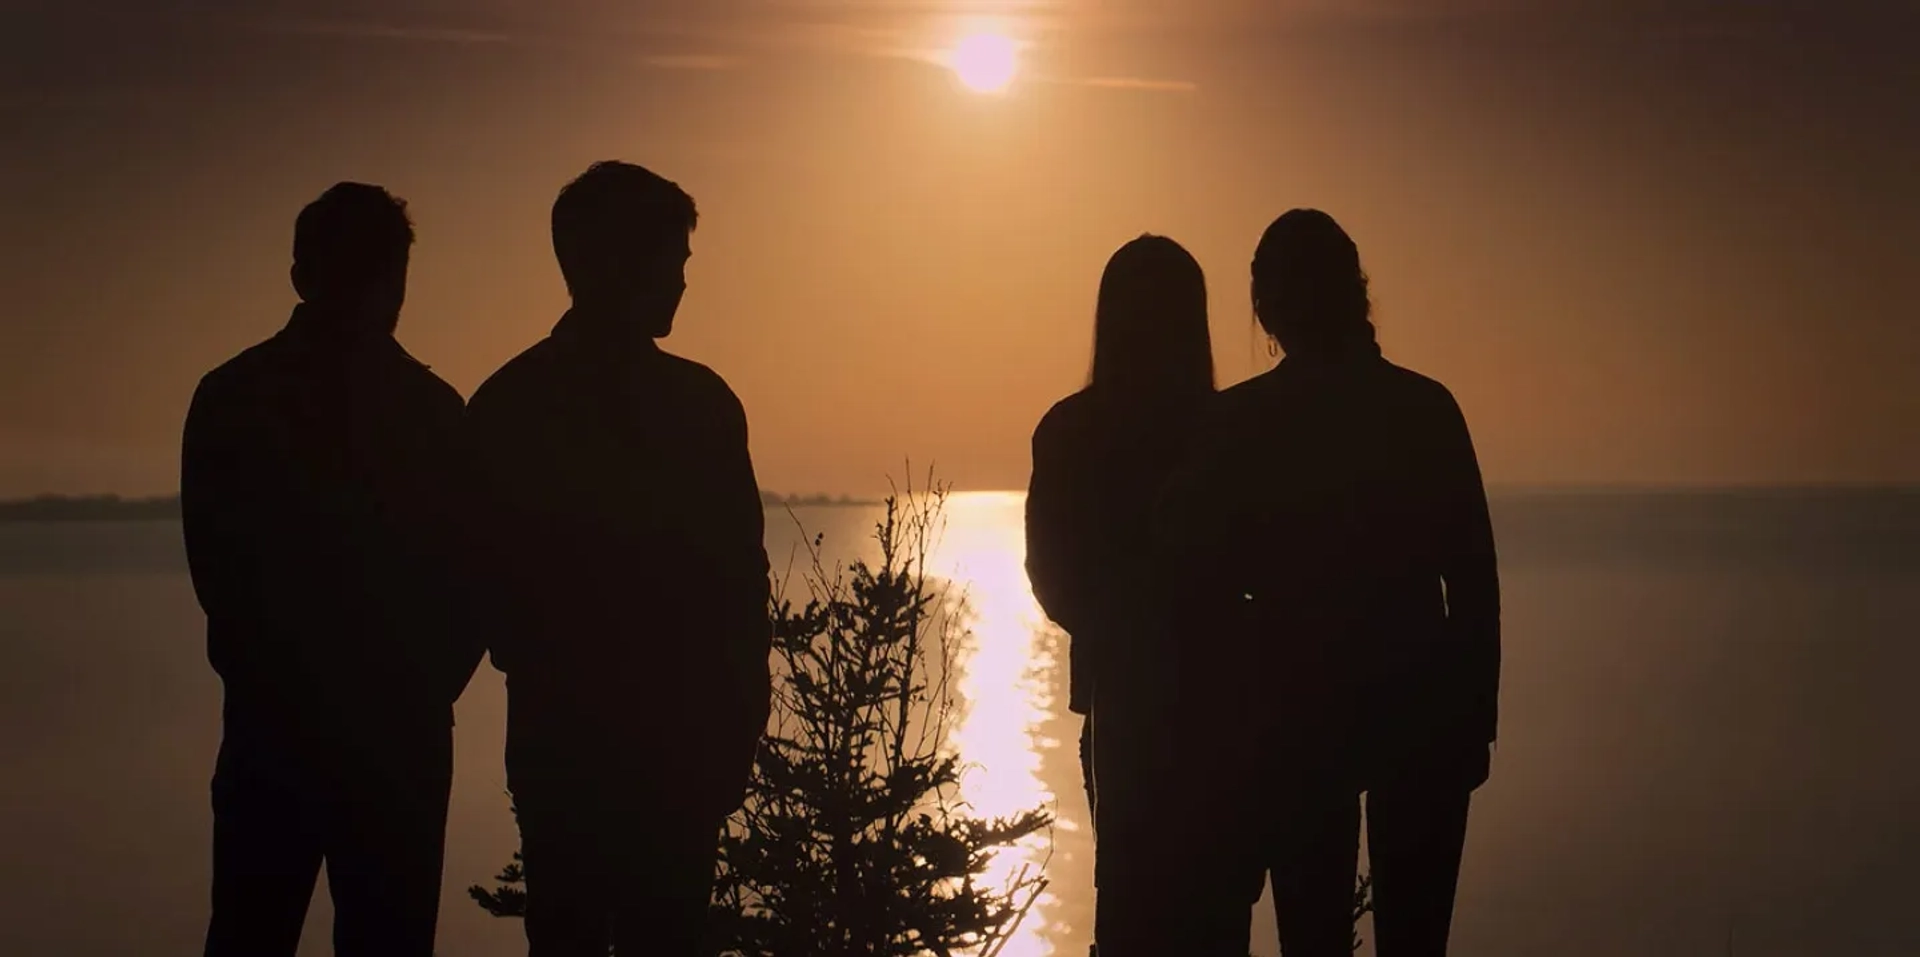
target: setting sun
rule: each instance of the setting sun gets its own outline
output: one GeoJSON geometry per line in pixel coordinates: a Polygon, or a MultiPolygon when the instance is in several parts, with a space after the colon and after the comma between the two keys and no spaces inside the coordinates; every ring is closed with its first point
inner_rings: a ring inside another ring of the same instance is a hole
{"type": "Polygon", "coordinates": [[[1002,92],[1010,86],[1016,74],[1018,65],[1017,47],[1012,39],[1002,34],[989,32],[968,34],[957,42],[950,55],[950,64],[960,82],[970,90],[983,93],[1002,92]]]}

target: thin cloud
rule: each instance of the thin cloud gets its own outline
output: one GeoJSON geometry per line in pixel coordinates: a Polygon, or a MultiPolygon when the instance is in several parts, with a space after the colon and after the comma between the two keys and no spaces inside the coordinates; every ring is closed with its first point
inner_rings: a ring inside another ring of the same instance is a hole
{"type": "Polygon", "coordinates": [[[1002,16],[1015,17],[1059,12],[1070,5],[1064,0],[764,0],[771,7],[817,13],[878,13],[890,15],[1002,16]]]}
{"type": "Polygon", "coordinates": [[[303,21],[271,24],[265,28],[270,32],[298,36],[424,43],[471,45],[489,45],[513,43],[517,39],[508,33],[452,27],[399,26],[379,23],[343,23],[303,21]]]}
{"type": "MultiPolygon", "coordinates": [[[[298,21],[266,24],[264,30],[281,35],[381,42],[481,46],[604,46],[607,39],[584,32],[543,34],[442,26],[401,26],[372,22],[330,22],[298,21]]],[[[717,71],[738,68],[747,62],[741,57],[711,52],[661,52],[638,55],[637,62],[650,69],[677,71],[717,71]]],[[[657,32],[657,36],[691,37],[704,35],[700,31],[668,29],[657,32]]]]}
{"type": "Polygon", "coordinates": [[[1199,85],[1191,81],[1119,76],[1121,77],[1092,77],[1072,79],[1067,82],[1082,86],[1104,89],[1155,92],[1182,93],[1193,93],[1198,91],[1199,85]]]}
{"type": "Polygon", "coordinates": [[[659,54],[640,57],[640,63],[651,68],[663,70],[692,71],[719,71],[739,68],[746,62],[742,57],[720,54],[659,54]]]}

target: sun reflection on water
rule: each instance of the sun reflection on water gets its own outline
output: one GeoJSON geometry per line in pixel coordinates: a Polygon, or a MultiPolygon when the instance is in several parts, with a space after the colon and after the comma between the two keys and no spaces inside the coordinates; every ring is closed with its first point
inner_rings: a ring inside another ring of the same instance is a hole
{"type": "MultiPolygon", "coordinates": [[[[966,628],[972,635],[956,652],[956,684],[963,714],[951,740],[971,767],[962,784],[962,795],[976,815],[1005,818],[1035,808],[1054,809],[1057,797],[1042,778],[1042,731],[1053,705],[1049,678],[1056,666],[1050,649],[1040,640],[1046,622],[1032,594],[1025,571],[1024,496],[1017,493],[955,493],[946,501],[945,526],[929,558],[929,571],[963,588],[967,606],[966,628]]],[[[1005,957],[1046,957],[1054,951],[1047,938],[1048,915],[1059,904],[1051,890],[1043,892],[1001,954],[1005,957]]],[[[985,878],[994,886],[1004,886],[1025,867],[1038,874],[1047,863],[1049,841],[1044,833],[999,856],[985,878]]]]}

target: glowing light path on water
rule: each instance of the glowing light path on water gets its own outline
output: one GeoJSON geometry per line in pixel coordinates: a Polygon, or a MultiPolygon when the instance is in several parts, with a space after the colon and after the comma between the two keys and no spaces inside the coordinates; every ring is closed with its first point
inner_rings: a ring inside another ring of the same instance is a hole
{"type": "MultiPolygon", "coordinates": [[[[965,624],[973,636],[956,651],[957,683],[962,714],[951,740],[971,766],[961,786],[962,796],[976,815],[990,818],[1009,817],[1038,807],[1054,811],[1057,797],[1041,777],[1041,732],[1052,706],[1048,677],[1056,664],[1040,638],[1045,619],[1032,595],[1024,567],[1023,496],[1017,493],[957,493],[947,500],[944,527],[930,556],[929,571],[963,588],[969,610],[965,624]]],[[[1054,951],[1047,940],[1048,916],[1058,903],[1051,891],[1042,894],[1001,953],[1002,957],[1046,957],[1054,951]]],[[[1004,886],[1026,867],[1038,874],[1046,862],[1049,839],[1044,832],[1019,847],[1002,852],[986,877],[991,886],[1004,886]]]]}

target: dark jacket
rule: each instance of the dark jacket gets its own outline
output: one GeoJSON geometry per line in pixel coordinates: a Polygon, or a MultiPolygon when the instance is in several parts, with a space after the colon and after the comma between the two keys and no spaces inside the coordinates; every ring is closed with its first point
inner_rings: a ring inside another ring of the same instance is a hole
{"type": "Polygon", "coordinates": [[[258,736],[277,747],[325,741],[380,742],[410,727],[443,730],[483,651],[478,636],[458,617],[466,470],[459,444],[463,403],[458,393],[406,353],[391,336],[348,337],[310,306],[301,306],[283,331],[206,375],[197,389],[185,426],[182,475],[184,533],[194,587],[208,619],[208,655],[225,686],[229,740],[258,736]]]}
{"type": "Polygon", "coordinates": [[[683,774],[735,790],[743,782],[769,711],[770,600],[763,507],[751,463],[744,409],[726,383],[707,367],[662,352],[652,340],[598,327],[569,313],[547,337],[507,364],[481,387],[469,405],[469,433],[483,464],[487,535],[485,589],[494,664],[508,675],[511,714],[509,767],[564,761],[567,754],[617,755],[667,775],[683,774]]]}
{"type": "Polygon", "coordinates": [[[1359,757],[1370,781],[1423,761],[1482,761],[1496,734],[1500,649],[1499,594],[1494,543],[1485,493],[1467,425],[1452,395],[1441,384],[1393,365],[1373,351],[1347,358],[1287,359],[1274,370],[1220,394],[1194,458],[1169,491],[1162,526],[1209,604],[1238,625],[1220,666],[1224,690],[1261,710],[1277,738],[1359,757]]]}
{"type": "Polygon", "coordinates": [[[1090,714],[1098,675],[1109,672],[1122,679],[1129,670],[1154,670],[1158,644],[1170,643],[1170,588],[1151,551],[1151,518],[1160,492],[1179,460],[1207,394],[1166,398],[1139,398],[1090,388],[1058,402],[1039,423],[1032,440],[1033,467],[1026,507],[1027,569],[1036,599],[1048,616],[1070,636],[1070,709],[1077,713],[1090,714]]]}

